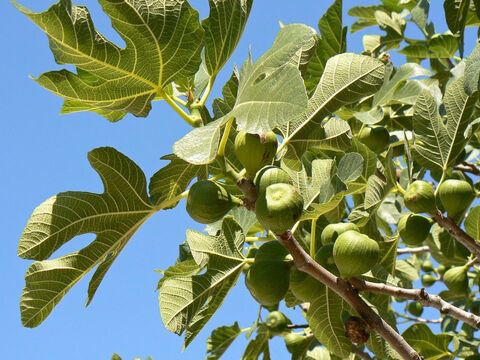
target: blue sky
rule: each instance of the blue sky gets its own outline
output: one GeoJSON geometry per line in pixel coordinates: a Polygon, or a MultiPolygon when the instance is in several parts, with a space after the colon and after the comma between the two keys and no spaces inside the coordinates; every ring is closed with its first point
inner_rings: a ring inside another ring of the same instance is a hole
{"type": "MultiPolygon", "coordinates": [[[[23,328],[20,323],[19,300],[24,283],[24,273],[31,262],[15,257],[18,239],[32,210],[50,196],[65,190],[103,192],[99,178],[89,165],[86,156],[88,151],[101,146],[113,146],[136,162],[145,172],[147,179],[165,163],[158,158],[171,152],[172,144],[190,129],[165,103],[156,102],[148,118],[127,117],[114,125],[95,114],[83,113],[60,116],[61,99],[38,86],[28,75],[38,76],[44,71],[60,68],[54,62],[45,35],[5,0],[0,5],[3,20],[0,24],[2,57],[0,92],[2,99],[0,129],[3,160],[0,182],[2,236],[0,256],[0,322],[1,326],[0,359],[39,359],[62,360],[109,359],[115,351],[125,359],[150,355],[155,359],[200,359],[204,357],[207,337],[215,327],[239,321],[241,327],[248,327],[254,321],[258,306],[245,289],[242,278],[227,298],[222,308],[185,352],[181,352],[183,339],[165,330],[160,317],[155,289],[159,276],[153,269],[165,269],[174,262],[187,228],[203,229],[186,215],[183,202],[175,209],[158,213],[143,226],[129,243],[110,270],[89,307],[84,309],[88,276],[72,288],[43,324],[34,329],[23,328]]],[[[319,18],[330,2],[325,0],[275,1],[256,0],[244,36],[235,53],[218,78],[211,99],[218,95],[234,64],[242,64],[251,45],[254,58],[262,54],[271,44],[279,27],[278,20],[287,23],[302,22],[315,27],[319,18]]],[[[95,0],[83,0],[80,4],[87,5],[92,13],[95,24],[110,40],[119,40],[95,0]]],[[[93,235],[84,235],[71,241],[54,255],[61,255],[81,248],[93,239],[93,235]]],[[[224,358],[239,358],[246,343],[242,337],[236,341],[224,358]]],[[[51,1],[22,0],[22,4],[36,11],[45,10],[51,1]]],[[[348,51],[361,52],[361,32],[353,36],[349,35],[348,51]]],[[[274,339],[273,359],[288,358],[281,340],[274,339]]],[[[190,4],[199,9],[202,18],[208,15],[208,0],[192,0],[190,4]]],[[[439,30],[445,31],[443,14],[436,9],[431,16],[439,30]]],[[[376,2],[344,0],[345,9],[355,5],[366,5],[376,2]]],[[[287,315],[297,318],[290,310],[287,315]]],[[[467,55],[473,46],[467,46],[467,55]]]]}

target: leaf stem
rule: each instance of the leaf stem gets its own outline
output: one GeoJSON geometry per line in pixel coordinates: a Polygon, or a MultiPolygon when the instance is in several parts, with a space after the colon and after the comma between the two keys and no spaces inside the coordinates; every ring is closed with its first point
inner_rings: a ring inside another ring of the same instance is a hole
{"type": "Polygon", "coordinates": [[[187,107],[187,102],[182,99],[178,97],[173,95],[172,98],[175,101],[181,105],[185,107],[187,107]]]}
{"type": "Polygon", "coordinates": [[[443,169],[442,174],[442,175],[435,190],[435,194],[434,192],[435,197],[437,196],[439,189],[441,185],[445,179],[446,175],[446,169],[443,169]]]}
{"type": "Polygon", "coordinates": [[[311,234],[310,239],[311,237],[310,244],[310,256],[313,258],[315,258],[316,252],[316,229],[317,219],[313,219],[311,225],[311,234]]]}
{"type": "Polygon", "coordinates": [[[166,200],[155,207],[155,211],[156,209],[157,211],[162,209],[167,208],[173,205],[177,202],[188,196],[189,190],[187,190],[185,191],[173,198],[166,200]]]}
{"type": "Polygon", "coordinates": [[[164,99],[187,123],[193,127],[198,127],[202,124],[196,119],[194,119],[183,110],[169,95],[162,91],[161,95],[164,99]]]}
{"type": "Polygon", "coordinates": [[[204,106],[206,101],[207,100],[209,96],[216,78],[216,76],[211,76],[213,77],[210,77],[206,88],[203,94],[201,100],[200,98],[199,104],[200,106],[204,106]]]}
{"type": "Polygon", "coordinates": [[[227,121],[218,150],[217,155],[223,157],[225,153],[226,144],[227,144],[232,125],[233,123],[234,117],[232,117],[227,121]]]}

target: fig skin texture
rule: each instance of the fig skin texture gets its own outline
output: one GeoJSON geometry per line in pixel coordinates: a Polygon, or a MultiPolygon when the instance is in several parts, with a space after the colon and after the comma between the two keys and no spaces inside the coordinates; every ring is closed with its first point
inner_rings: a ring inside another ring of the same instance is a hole
{"type": "Polygon", "coordinates": [[[262,244],[258,250],[255,256],[255,262],[266,260],[274,260],[283,261],[290,254],[285,248],[279,241],[275,240],[271,240],[262,244]]]}
{"type": "Polygon", "coordinates": [[[376,153],[380,153],[384,151],[388,146],[390,138],[390,134],[386,128],[381,126],[377,126],[373,127],[365,127],[360,131],[357,138],[371,150],[376,153]]]}
{"type": "Polygon", "coordinates": [[[436,209],[436,205],[434,193],[433,189],[431,185],[425,181],[421,180],[417,180],[409,185],[404,195],[405,206],[410,210],[415,213],[433,213],[436,209]]]}
{"type": "Polygon", "coordinates": [[[453,267],[446,271],[443,276],[443,280],[445,284],[452,292],[459,293],[466,293],[469,289],[467,271],[468,269],[464,266],[456,266],[458,267],[453,267]]]}
{"type": "Polygon", "coordinates": [[[264,134],[251,134],[243,131],[239,131],[235,139],[234,148],[237,158],[244,167],[246,171],[246,177],[249,179],[253,179],[257,171],[261,169],[263,166],[271,164],[275,156],[277,150],[278,142],[277,138],[274,132],[271,131],[264,134]]]}
{"type": "Polygon", "coordinates": [[[437,280],[437,278],[432,275],[428,274],[423,274],[421,278],[421,282],[424,287],[429,287],[433,285],[437,280]]]}
{"type": "Polygon", "coordinates": [[[346,278],[346,279],[364,274],[373,268],[377,263],[380,249],[378,243],[374,240],[365,235],[353,230],[349,230],[341,234],[337,239],[334,245],[333,254],[336,266],[340,272],[342,278],[346,278]]]}
{"type": "Polygon", "coordinates": [[[261,194],[256,201],[255,208],[257,218],[264,228],[272,231],[278,234],[282,234],[287,230],[291,229],[302,213],[304,202],[302,197],[296,188],[289,184],[278,183],[280,184],[274,184],[267,187],[265,193],[261,194]]]}
{"type": "Polygon", "coordinates": [[[286,171],[276,166],[272,165],[268,165],[259,170],[256,175],[254,181],[255,186],[258,194],[265,192],[266,188],[271,185],[279,183],[284,183],[288,184],[293,185],[292,179],[291,178],[286,171]]]}
{"type": "Polygon", "coordinates": [[[266,261],[254,262],[249,269],[245,278],[245,283],[251,294],[261,305],[268,306],[275,305],[283,299],[289,288],[289,277],[290,265],[286,262],[271,260],[273,261],[266,261]]]}
{"type": "Polygon", "coordinates": [[[293,267],[290,273],[290,289],[297,299],[305,302],[309,302],[314,299],[318,297],[320,292],[324,290],[324,285],[320,282],[311,276],[293,267]]]}
{"type": "Polygon", "coordinates": [[[357,225],[353,223],[346,223],[340,222],[342,223],[335,223],[327,225],[324,229],[321,234],[321,240],[322,244],[332,243],[337,239],[339,235],[349,230],[352,230],[359,231],[359,229],[357,225]]]}
{"type": "Polygon", "coordinates": [[[415,301],[408,303],[407,309],[409,313],[416,317],[420,317],[422,315],[423,311],[423,307],[419,302],[415,301]]]}
{"type": "Polygon", "coordinates": [[[278,311],[273,311],[268,314],[268,315],[266,319],[266,324],[268,328],[272,334],[277,334],[281,333],[287,329],[288,322],[289,322],[287,318],[282,312],[278,311]]]}
{"type": "Polygon", "coordinates": [[[188,195],[186,203],[186,209],[191,218],[196,221],[203,224],[207,224],[215,222],[222,218],[234,207],[241,204],[241,200],[231,195],[221,186],[212,181],[206,180],[200,180],[191,186],[188,195]]]}
{"type": "Polygon", "coordinates": [[[311,340],[305,336],[300,334],[301,333],[289,332],[284,338],[285,344],[287,349],[289,353],[294,354],[305,346],[307,345],[305,344],[311,340]]]}
{"type": "Polygon", "coordinates": [[[400,219],[397,226],[398,231],[402,239],[407,245],[412,246],[417,246],[423,243],[423,242],[427,237],[430,231],[432,224],[432,220],[422,215],[409,213],[403,215],[400,219]]]}
{"type": "Polygon", "coordinates": [[[457,215],[463,213],[468,207],[473,200],[475,196],[474,191],[472,187],[467,181],[454,179],[450,179],[443,182],[440,186],[438,190],[438,196],[441,202],[449,217],[453,218],[457,215]]]}

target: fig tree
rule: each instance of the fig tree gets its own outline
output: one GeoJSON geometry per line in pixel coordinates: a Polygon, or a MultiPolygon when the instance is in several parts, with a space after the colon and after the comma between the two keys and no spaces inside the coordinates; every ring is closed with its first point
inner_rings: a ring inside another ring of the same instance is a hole
{"type": "Polygon", "coordinates": [[[429,274],[423,274],[421,278],[421,282],[424,287],[429,287],[433,285],[437,280],[438,279],[434,276],[429,274]]]}
{"type": "Polygon", "coordinates": [[[388,146],[390,138],[389,131],[385,127],[379,126],[373,127],[364,127],[358,135],[358,139],[375,153],[380,153],[384,151],[388,146]]]}
{"type": "Polygon", "coordinates": [[[295,332],[289,332],[284,338],[285,344],[288,351],[292,354],[294,354],[304,349],[309,341],[311,340],[305,336],[295,332]]]}
{"type": "Polygon", "coordinates": [[[353,223],[346,223],[340,222],[342,223],[336,223],[327,225],[324,229],[321,234],[321,241],[324,245],[328,243],[333,242],[336,240],[339,235],[346,231],[350,230],[354,230],[359,231],[359,229],[357,225],[353,223]]]}
{"type": "Polygon", "coordinates": [[[263,194],[260,194],[255,204],[255,208],[258,221],[267,229],[279,234],[283,234],[287,230],[291,229],[302,213],[304,203],[303,198],[295,187],[289,184],[280,183],[268,186],[263,194]]]}
{"type": "Polygon", "coordinates": [[[349,278],[363,274],[372,269],[375,264],[377,263],[380,249],[378,243],[369,237],[354,230],[350,230],[341,234],[337,239],[334,245],[333,254],[335,263],[343,278],[349,278]]]}
{"type": "Polygon", "coordinates": [[[412,246],[417,246],[421,244],[427,237],[429,233],[432,224],[432,220],[422,215],[407,213],[402,216],[399,221],[397,227],[399,233],[402,239],[407,245],[412,246]]]}
{"type": "Polygon", "coordinates": [[[474,191],[471,185],[467,181],[454,179],[450,179],[443,182],[440,186],[438,190],[438,195],[442,204],[446,211],[449,217],[453,217],[452,218],[466,210],[474,198],[474,191]]]}
{"type": "Polygon", "coordinates": [[[275,133],[271,131],[264,134],[251,134],[243,131],[239,131],[235,139],[234,150],[238,159],[245,169],[247,178],[253,179],[257,171],[261,169],[263,166],[271,164],[276,154],[278,142],[275,133]]]}
{"type": "Polygon", "coordinates": [[[268,165],[259,170],[256,175],[254,181],[255,186],[258,194],[265,192],[266,188],[271,185],[279,183],[286,183],[292,185],[292,181],[290,177],[286,171],[276,166],[272,165],[268,165]]]}
{"type": "Polygon", "coordinates": [[[242,203],[240,199],[230,195],[221,185],[209,180],[200,180],[191,186],[188,195],[186,203],[186,210],[192,219],[200,223],[207,224],[215,222],[219,220],[229,212],[233,207],[242,203]]]}
{"type": "Polygon", "coordinates": [[[409,185],[404,195],[404,199],[406,207],[410,210],[415,213],[427,213],[436,211],[436,206],[434,192],[432,186],[428,182],[421,180],[417,180],[409,185]]]}
{"type": "Polygon", "coordinates": [[[283,299],[289,287],[289,274],[290,266],[288,263],[280,261],[266,261],[254,262],[249,269],[245,278],[245,283],[251,294],[259,303],[265,306],[275,305],[283,299]]]}
{"type": "Polygon", "coordinates": [[[469,290],[467,272],[468,268],[465,266],[456,266],[458,267],[453,267],[446,271],[443,276],[443,280],[446,286],[452,291],[456,293],[465,293],[469,290]]]}
{"type": "Polygon", "coordinates": [[[416,301],[413,301],[409,303],[407,307],[408,312],[414,316],[419,317],[423,312],[423,307],[420,303],[416,301]]]}
{"type": "Polygon", "coordinates": [[[273,311],[268,314],[268,315],[266,319],[266,324],[268,328],[272,334],[278,334],[286,330],[287,329],[288,321],[287,317],[281,312],[279,311],[273,311]]]}

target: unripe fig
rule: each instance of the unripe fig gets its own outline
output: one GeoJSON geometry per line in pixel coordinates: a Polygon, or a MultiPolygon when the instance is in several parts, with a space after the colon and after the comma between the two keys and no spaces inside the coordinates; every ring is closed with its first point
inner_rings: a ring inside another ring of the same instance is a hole
{"type": "Polygon", "coordinates": [[[306,336],[299,334],[301,333],[289,332],[284,338],[285,344],[286,346],[288,351],[293,354],[303,349],[306,345],[306,343],[310,341],[306,336]]]}
{"type": "Polygon", "coordinates": [[[421,180],[417,180],[409,185],[404,195],[404,199],[406,207],[410,210],[415,213],[423,213],[434,212],[436,208],[434,192],[432,186],[428,182],[421,180]]]}
{"type": "Polygon", "coordinates": [[[467,272],[468,268],[464,266],[456,266],[458,267],[453,267],[445,272],[443,276],[443,280],[446,286],[452,291],[456,293],[465,293],[469,290],[467,272]]]}
{"type": "Polygon", "coordinates": [[[288,321],[287,317],[281,312],[279,311],[273,311],[268,314],[268,315],[266,319],[266,324],[268,328],[272,334],[278,334],[286,330],[287,329],[288,321]]]}
{"type": "Polygon", "coordinates": [[[340,272],[342,278],[349,278],[363,274],[372,269],[377,262],[380,250],[377,242],[365,235],[353,230],[349,230],[341,234],[337,239],[334,245],[333,254],[336,266],[340,272]]]}
{"type": "Polygon", "coordinates": [[[390,138],[390,134],[386,128],[381,126],[377,126],[373,127],[364,127],[358,135],[358,139],[375,153],[380,153],[384,151],[388,146],[390,138]]]}
{"type": "Polygon", "coordinates": [[[346,223],[340,222],[342,223],[336,223],[327,225],[324,229],[321,234],[321,241],[324,245],[331,242],[333,243],[341,233],[351,230],[359,231],[359,229],[357,225],[353,223],[346,223]]]}
{"type": "MultiPolygon", "coordinates": [[[[249,247],[246,253],[245,257],[248,258],[254,258],[258,250],[258,248],[254,247],[249,247]]],[[[247,263],[243,265],[242,271],[246,274],[249,269],[250,268],[252,263],[247,263]]]]}
{"type": "Polygon", "coordinates": [[[427,237],[429,233],[432,224],[432,220],[422,215],[407,213],[402,216],[399,221],[397,227],[399,233],[401,237],[406,244],[410,246],[417,246],[421,244],[427,237]]]}
{"type": "Polygon", "coordinates": [[[280,184],[274,184],[267,187],[265,193],[261,194],[256,201],[255,208],[258,221],[267,229],[279,234],[283,234],[287,230],[291,229],[302,213],[304,204],[303,197],[301,196],[296,188],[289,184],[278,183],[280,184]]]}
{"type": "Polygon", "coordinates": [[[436,272],[441,276],[443,276],[446,271],[447,269],[448,271],[449,267],[447,267],[444,265],[440,264],[436,269],[436,272]]]}
{"type": "Polygon", "coordinates": [[[231,195],[221,186],[210,180],[200,180],[191,186],[188,195],[186,205],[186,210],[192,219],[200,223],[207,224],[215,222],[219,220],[224,216],[235,206],[241,204],[241,200],[231,195]]]}
{"type": "Polygon", "coordinates": [[[320,282],[311,276],[293,267],[290,273],[290,288],[295,297],[300,300],[306,302],[316,299],[319,295],[324,289],[324,285],[320,282]]]}
{"type": "Polygon", "coordinates": [[[421,278],[421,282],[424,287],[429,287],[433,285],[437,280],[437,278],[432,275],[428,274],[423,274],[421,278]]]}
{"type": "Polygon", "coordinates": [[[292,185],[292,181],[290,177],[286,171],[276,166],[272,165],[268,165],[259,170],[256,175],[254,181],[255,186],[258,194],[265,192],[266,188],[271,185],[279,183],[286,183],[292,185]]]}
{"type": "Polygon", "coordinates": [[[258,135],[259,134],[250,134],[243,131],[239,131],[235,139],[234,147],[237,158],[246,170],[247,178],[252,179],[254,178],[256,172],[262,168],[263,166],[271,164],[276,154],[278,142],[275,133],[271,131],[267,133],[258,135]]]}
{"type": "Polygon", "coordinates": [[[272,260],[283,261],[290,254],[280,242],[276,240],[273,240],[263,243],[258,250],[255,256],[255,262],[266,260],[272,260]]]}
{"type": "Polygon", "coordinates": [[[423,312],[423,307],[419,302],[415,301],[411,302],[410,302],[407,307],[408,312],[414,316],[419,317],[423,312]]]}
{"type": "Polygon", "coordinates": [[[434,267],[431,261],[429,260],[427,260],[422,263],[421,268],[424,272],[430,272],[434,271],[434,267]]]}
{"type": "Polygon", "coordinates": [[[245,283],[251,294],[259,303],[265,306],[275,305],[283,299],[289,287],[289,274],[290,266],[288,263],[280,261],[266,261],[254,262],[249,269],[245,278],[245,283]]]}
{"type": "Polygon", "coordinates": [[[470,205],[474,198],[474,191],[471,185],[467,181],[454,179],[450,179],[443,182],[440,186],[438,190],[438,195],[443,206],[447,212],[448,216],[452,218],[461,213],[470,205]]]}

